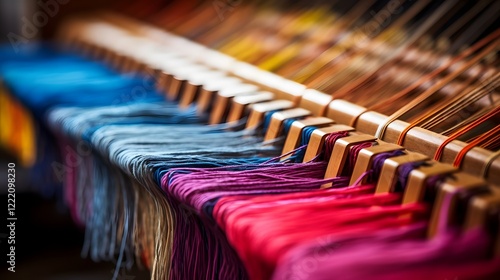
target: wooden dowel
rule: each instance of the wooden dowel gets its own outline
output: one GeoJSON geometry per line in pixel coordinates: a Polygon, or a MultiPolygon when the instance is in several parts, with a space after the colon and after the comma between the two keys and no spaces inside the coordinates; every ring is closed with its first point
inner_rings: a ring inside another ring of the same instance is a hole
{"type": "MultiPolygon", "coordinates": [[[[439,134],[419,127],[415,127],[408,132],[404,142],[403,146],[410,151],[421,153],[432,158],[439,146],[444,142],[447,137],[439,134]]],[[[493,152],[479,147],[475,147],[466,154],[461,169],[469,174],[477,176],[483,176],[483,168],[487,163],[488,159],[493,152]]],[[[389,117],[376,112],[370,111],[361,115],[354,126],[357,131],[364,133],[373,135],[380,124],[385,122],[389,117]]],[[[441,158],[441,162],[452,164],[456,156],[467,144],[458,140],[454,140],[445,147],[443,154],[441,158]]],[[[396,143],[399,135],[409,124],[407,122],[396,120],[389,125],[382,140],[391,143],[396,143]]],[[[489,183],[496,184],[500,181],[500,158],[496,158],[491,164],[488,169],[486,178],[489,183]]],[[[349,112],[344,113],[349,114],[349,112]]]]}
{"type": "MultiPolygon", "coordinates": [[[[299,106],[303,105],[315,114],[328,116],[338,123],[354,126],[358,132],[374,135],[379,125],[385,123],[389,117],[376,112],[368,111],[362,107],[343,100],[334,100],[325,113],[325,103],[329,102],[328,98],[320,98],[316,102],[313,98],[301,99],[304,93],[309,92],[304,85],[291,81],[247,63],[237,61],[228,56],[176,35],[152,26],[114,14],[106,14],[105,18],[120,26],[124,27],[127,31],[145,36],[153,41],[163,44],[191,58],[195,61],[218,70],[226,71],[246,82],[257,85],[263,90],[267,90],[275,94],[275,100],[284,99],[289,100],[299,106]]],[[[500,158],[493,160],[485,173],[483,169],[491,156],[492,152],[479,147],[476,147],[467,153],[462,164],[462,170],[472,175],[481,176],[486,173],[488,182],[496,184],[500,181],[500,158]]],[[[432,157],[437,149],[447,137],[415,126],[408,132],[403,144],[406,149],[432,157]]],[[[382,140],[391,143],[396,143],[398,135],[410,124],[397,120],[388,126],[382,140]]],[[[441,162],[451,163],[455,157],[466,144],[462,141],[454,140],[445,147],[441,162]]]]}

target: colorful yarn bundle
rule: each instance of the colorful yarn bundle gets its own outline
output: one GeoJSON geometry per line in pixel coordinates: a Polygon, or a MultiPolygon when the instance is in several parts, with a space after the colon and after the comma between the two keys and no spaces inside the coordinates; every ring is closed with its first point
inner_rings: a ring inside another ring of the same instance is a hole
{"type": "Polygon", "coordinates": [[[430,279],[495,279],[498,275],[500,260],[490,260],[487,253],[488,239],[483,231],[472,231],[462,235],[455,231],[451,231],[440,235],[431,241],[424,239],[425,226],[420,223],[407,228],[383,230],[372,233],[355,234],[351,233],[347,236],[324,236],[307,244],[302,245],[288,254],[288,258],[279,265],[272,279],[333,279],[359,279],[363,278],[376,279],[430,279]]]}
{"type": "Polygon", "coordinates": [[[168,196],[170,204],[177,209],[177,219],[174,238],[171,279],[179,279],[186,277],[192,279],[206,278],[211,279],[246,279],[246,273],[221,231],[215,224],[211,215],[213,207],[219,197],[229,195],[273,194],[303,191],[315,189],[322,183],[333,181],[335,186],[343,186],[347,184],[346,178],[336,178],[332,180],[323,180],[322,176],[326,167],[324,162],[303,164],[278,164],[255,166],[251,169],[247,165],[243,171],[241,167],[210,169],[174,169],[163,177],[162,185],[168,196]]]}
{"type": "MultiPolygon", "coordinates": [[[[136,74],[116,74],[104,65],[42,46],[35,51],[15,56],[7,50],[1,50],[0,75],[4,81],[0,97],[2,122],[7,124],[7,132],[0,135],[0,143],[13,151],[24,164],[32,165],[41,178],[55,172],[55,176],[45,177],[42,192],[49,194],[58,188],[53,187],[63,179],[64,198],[75,221],[86,228],[83,253],[95,260],[117,260],[117,270],[123,265],[130,268],[135,260],[149,268],[153,279],[329,279],[333,276],[342,279],[372,278],[377,279],[418,279],[422,277],[450,277],[451,268],[459,278],[487,277],[500,274],[498,260],[488,260],[488,238],[480,229],[460,234],[455,229],[445,228],[431,241],[424,239],[430,208],[426,202],[400,205],[408,176],[420,163],[401,165],[395,193],[373,194],[386,158],[403,155],[401,150],[375,155],[371,168],[363,174],[364,183],[348,185],[360,150],[373,146],[373,141],[352,145],[340,177],[324,179],[326,169],[337,140],[350,134],[346,131],[332,133],[327,136],[321,153],[308,163],[301,163],[310,138],[316,127],[306,127],[302,132],[300,145],[283,161],[280,156],[283,137],[264,143],[261,130],[241,130],[243,122],[206,126],[207,116],[197,114],[194,106],[182,111],[175,103],[167,102],[136,74]],[[319,187],[327,183],[332,186],[327,190],[319,187]]],[[[433,189],[442,177],[436,176],[429,179],[427,189],[433,189]]],[[[285,135],[295,119],[288,119],[284,124],[285,135]]],[[[267,128],[271,119],[269,112],[260,127],[267,128]]]]}
{"type": "MultiPolygon", "coordinates": [[[[262,138],[253,136],[253,131],[230,131],[233,126],[215,126],[195,125],[204,122],[204,118],[196,117],[194,108],[183,112],[174,104],[164,103],[161,97],[148,88],[144,94],[135,98],[123,98],[124,94],[132,91],[142,82],[137,77],[130,75],[118,75],[111,72],[102,65],[67,54],[56,53],[44,46],[37,50],[38,59],[11,59],[2,63],[2,75],[7,90],[2,96],[17,99],[37,117],[37,143],[39,151],[44,151],[44,157],[38,157],[35,169],[44,174],[51,174],[54,170],[59,179],[64,179],[64,195],[75,221],[86,226],[86,240],[84,252],[96,260],[111,260],[118,254],[118,265],[124,260],[128,268],[132,265],[134,256],[143,260],[161,279],[169,272],[170,232],[175,223],[163,224],[165,220],[171,220],[172,213],[158,187],[161,175],[173,167],[214,167],[228,165],[255,164],[262,163],[279,154],[278,148],[271,145],[262,146],[262,138]],[[28,76],[33,83],[20,82],[28,76]],[[38,90],[34,95],[32,86],[38,90]],[[49,64],[55,68],[47,69],[49,64]]],[[[57,178],[51,178],[55,183],[57,178]]]]}
{"type": "MultiPolygon", "coordinates": [[[[388,157],[402,155],[400,151],[377,154],[366,185],[345,187],[347,182],[342,177],[331,179],[334,188],[319,191],[317,187],[327,182],[322,178],[325,166],[323,162],[287,165],[282,167],[276,165],[249,170],[207,169],[174,169],[163,178],[163,187],[169,196],[174,196],[172,204],[183,205],[188,210],[187,219],[178,218],[180,225],[176,244],[182,247],[174,253],[172,261],[182,270],[178,272],[174,269],[171,278],[179,279],[187,275],[194,278],[225,279],[242,279],[242,274],[236,274],[233,265],[215,278],[212,273],[205,277],[203,273],[211,269],[200,265],[201,260],[193,252],[200,253],[203,247],[207,250],[202,256],[215,258],[211,263],[229,263],[233,264],[231,251],[235,250],[250,279],[331,279],[333,274],[337,279],[350,279],[369,278],[378,272],[377,279],[402,279],[419,279],[419,275],[438,279],[433,273],[442,277],[456,277],[489,279],[500,272],[499,259],[489,261],[489,239],[483,230],[474,230],[463,235],[453,228],[444,228],[435,240],[426,241],[426,232],[429,209],[427,204],[401,204],[402,193],[373,194],[383,161],[388,157]],[[312,183],[316,188],[286,194],[287,182],[294,187],[305,186],[312,183]],[[394,252],[394,258],[378,261],[386,251],[394,252]],[[350,238],[359,238],[362,245],[349,247],[350,238]],[[318,171],[318,177],[312,181],[306,176],[318,171]],[[220,242],[221,254],[216,249],[216,241],[220,242]],[[453,265],[464,265],[460,270],[454,270],[453,265]],[[398,258],[408,256],[399,266],[398,258]],[[425,271],[428,265],[431,272],[419,272],[419,267],[425,271]],[[478,273],[474,273],[475,268],[485,269],[478,273]],[[190,270],[185,269],[185,263],[190,263],[190,270]],[[378,243],[378,236],[386,236],[378,243]],[[460,248],[450,249],[456,243],[460,248]],[[215,219],[219,227],[213,225],[215,219]],[[340,265],[330,265],[331,261],[340,265]],[[364,264],[369,268],[363,271],[364,264]],[[377,241],[370,239],[375,235],[377,241]],[[392,269],[391,264],[398,264],[392,269]]],[[[408,175],[418,164],[405,166],[399,176],[398,185],[405,186],[408,175]]],[[[432,177],[427,188],[432,189],[440,177],[432,177]]],[[[355,151],[362,149],[363,144],[350,149],[355,151]]],[[[442,213],[448,213],[445,206],[442,213]]]]}
{"type": "MultiPolygon", "coordinates": [[[[440,279],[456,278],[461,279],[496,279],[500,272],[500,258],[491,259],[491,252],[492,236],[483,229],[476,228],[463,232],[457,227],[446,225],[443,218],[438,226],[440,233],[430,241],[425,238],[427,227],[424,223],[417,223],[397,229],[386,229],[373,232],[353,233],[346,235],[329,234],[310,241],[297,246],[284,257],[271,279],[331,279],[332,275],[341,279],[358,279],[362,278],[379,279],[440,279]]],[[[447,194],[440,215],[445,216],[451,204],[453,194],[447,194]]]]}
{"type": "MultiPolygon", "coordinates": [[[[326,169],[326,161],[298,164],[275,164],[248,170],[234,170],[242,167],[210,169],[174,169],[163,177],[162,187],[170,198],[171,205],[177,205],[180,211],[184,210],[189,218],[187,224],[185,217],[179,217],[174,238],[181,249],[174,250],[172,279],[179,279],[184,275],[197,280],[204,271],[212,271],[210,265],[215,263],[232,264],[226,269],[220,268],[220,274],[210,274],[210,279],[239,279],[244,277],[234,269],[238,263],[232,259],[232,248],[235,248],[251,279],[268,279],[273,270],[266,265],[248,265],[260,258],[257,252],[263,252],[263,248],[269,248],[269,244],[257,243],[255,238],[265,229],[255,231],[250,229],[262,222],[267,230],[275,225],[284,232],[264,236],[261,242],[275,242],[275,237],[285,233],[303,232],[304,226],[299,222],[292,223],[297,227],[293,229],[287,228],[276,219],[286,216],[287,211],[272,213],[272,206],[279,208],[284,205],[295,206],[299,209],[305,209],[309,206],[319,205],[319,210],[329,211],[334,208],[321,206],[321,203],[329,201],[333,203],[342,198],[346,199],[358,195],[373,193],[374,185],[348,187],[348,177],[340,177],[329,179],[322,179],[326,169]],[[241,227],[243,231],[231,232],[226,222],[249,222],[241,227]],[[240,238],[251,242],[242,241],[241,246],[255,246],[253,252],[241,253],[239,243],[232,238],[240,238]],[[194,250],[212,261],[207,261],[208,267],[203,267],[203,260],[198,259],[198,255],[191,255],[194,250]],[[333,189],[319,190],[319,186],[332,182],[333,189]],[[207,247],[200,244],[192,244],[193,240],[198,240],[212,244],[207,247]],[[255,212],[244,212],[239,216],[231,216],[234,211],[251,211],[255,207],[255,212]],[[182,263],[196,263],[188,271],[182,263]],[[207,248],[208,252],[200,253],[201,248],[207,248]],[[267,223],[266,218],[274,219],[272,223],[267,223]],[[220,248],[223,253],[218,255],[216,248],[220,248]],[[216,221],[225,234],[213,223],[216,221]],[[224,236],[228,238],[230,246],[224,236]],[[269,204],[267,209],[265,202],[269,204]]],[[[361,208],[361,223],[366,216],[363,210],[374,205],[395,204],[400,201],[400,196],[396,195],[379,196],[375,199],[370,195],[360,202],[361,198],[353,199],[350,205],[361,208]],[[368,206],[362,203],[373,203],[368,206]]],[[[377,225],[384,229],[392,223],[405,224],[404,220],[393,219],[398,214],[389,211],[393,218],[377,225]]],[[[408,208],[399,211],[410,211],[425,212],[421,206],[408,208]]],[[[330,140],[341,136],[345,137],[345,133],[331,134],[330,140]]],[[[382,153],[378,158],[387,158],[392,153],[382,153]]],[[[353,146],[352,151],[358,151],[362,144],[353,146]]],[[[328,216],[327,221],[313,223],[323,225],[332,218],[328,216]]],[[[376,180],[378,176],[373,176],[371,181],[376,180]]],[[[312,209],[309,216],[318,209],[312,209]]],[[[306,240],[301,238],[298,242],[306,240]]]]}

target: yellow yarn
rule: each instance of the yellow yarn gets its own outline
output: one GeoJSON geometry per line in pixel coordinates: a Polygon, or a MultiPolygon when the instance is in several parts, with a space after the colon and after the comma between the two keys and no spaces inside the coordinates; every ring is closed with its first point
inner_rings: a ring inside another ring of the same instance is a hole
{"type": "Polygon", "coordinates": [[[4,86],[0,86],[0,145],[10,152],[16,157],[22,166],[29,167],[34,164],[36,156],[35,131],[33,119],[31,115],[19,102],[15,100],[9,95],[8,91],[4,86]]]}

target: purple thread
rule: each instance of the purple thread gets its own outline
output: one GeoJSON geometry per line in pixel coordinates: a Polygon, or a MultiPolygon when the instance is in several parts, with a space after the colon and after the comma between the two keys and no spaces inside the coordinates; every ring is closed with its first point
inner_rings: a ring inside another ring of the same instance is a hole
{"type": "Polygon", "coordinates": [[[367,183],[372,183],[376,182],[379,178],[383,165],[386,159],[404,154],[404,152],[400,150],[396,150],[396,151],[387,152],[375,155],[373,159],[372,166],[373,173],[372,171],[367,179],[367,183]]]}
{"type": "Polygon", "coordinates": [[[408,228],[387,230],[371,233],[365,233],[340,237],[322,238],[322,243],[316,242],[303,245],[290,252],[277,268],[273,276],[272,280],[296,279],[313,280],[322,280],[331,279],[333,275],[339,275],[343,279],[433,279],[497,279],[500,272],[500,259],[488,261],[488,238],[484,231],[476,230],[470,231],[460,235],[458,231],[448,231],[431,240],[419,237],[425,230],[425,226],[420,225],[416,232],[408,231],[408,228]],[[310,267],[311,260],[314,260],[314,266],[310,267]]]}
{"type": "Polygon", "coordinates": [[[421,161],[423,162],[411,162],[403,164],[398,168],[398,180],[394,190],[396,192],[401,192],[406,188],[409,175],[414,169],[425,164],[425,162],[421,161]]]}
{"type": "Polygon", "coordinates": [[[210,207],[210,203],[222,196],[260,194],[276,194],[319,189],[322,184],[329,182],[335,187],[347,186],[349,178],[332,178],[327,180],[323,179],[327,164],[324,161],[300,164],[287,164],[279,163],[250,167],[252,168],[231,167],[206,169],[198,168],[173,169],[163,176],[162,185],[175,216],[176,222],[172,255],[172,267],[170,279],[247,279],[244,267],[227,240],[224,233],[217,227],[212,218],[207,216],[204,210],[210,207]]]}
{"type": "Polygon", "coordinates": [[[349,133],[348,131],[340,131],[342,132],[337,132],[329,134],[325,139],[324,144],[324,155],[323,159],[328,162],[330,158],[331,157],[334,145],[337,140],[344,137],[347,137],[349,133]]]}
{"type": "Polygon", "coordinates": [[[359,152],[363,149],[373,146],[373,142],[363,142],[365,143],[360,143],[352,146],[349,151],[349,154],[348,161],[345,165],[343,175],[347,175],[345,176],[351,175],[354,169],[359,152]]]}

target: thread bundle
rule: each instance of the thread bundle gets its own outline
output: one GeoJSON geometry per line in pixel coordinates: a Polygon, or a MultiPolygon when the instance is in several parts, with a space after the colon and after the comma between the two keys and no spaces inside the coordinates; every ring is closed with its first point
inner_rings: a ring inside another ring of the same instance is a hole
{"type": "MultiPolygon", "coordinates": [[[[144,94],[135,98],[122,98],[142,82],[130,75],[120,76],[109,71],[102,65],[64,54],[56,54],[42,46],[38,59],[26,61],[6,61],[2,66],[2,75],[6,89],[41,120],[37,125],[43,130],[37,134],[39,149],[49,156],[55,155],[57,160],[38,157],[37,167],[41,173],[52,174],[53,168],[59,178],[64,180],[64,196],[76,221],[86,226],[86,242],[84,250],[95,260],[109,260],[119,254],[118,264],[124,259],[129,268],[132,264],[134,250],[138,258],[149,255],[146,265],[151,265],[155,252],[168,252],[157,248],[166,235],[161,233],[169,230],[168,226],[153,226],[140,217],[149,214],[160,217],[152,221],[159,222],[170,215],[166,206],[158,207],[162,199],[155,176],[174,166],[210,167],[248,163],[258,163],[269,159],[256,156],[277,155],[277,150],[271,146],[261,147],[259,138],[252,137],[246,132],[226,132],[227,126],[210,127],[194,124],[203,123],[204,118],[196,117],[194,109],[180,111],[175,104],[164,104],[160,95],[146,88],[144,94]],[[143,234],[134,233],[134,224],[139,218],[145,228],[140,231],[149,236],[137,244],[143,244],[136,250],[133,245],[143,234]],[[137,203],[139,197],[149,199],[152,203],[137,203]],[[34,79],[32,83],[22,83],[26,76],[34,79]],[[161,232],[151,232],[151,228],[158,228],[161,232]],[[53,70],[47,69],[48,65],[54,66],[53,70]],[[39,92],[33,93],[33,88],[37,88],[39,92]],[[169,128],[168,124],[178,124],[169,128]]],[[[160,260],[169,259],[167,255],[160,260]]]]}
{"type": "MultiPolygon", "coordinates": [[[[386,269],[384,277],[407,277],[419,273],[419,267],[429,267],[438,275],[448,275],[451,266],[466,264],[456,274],[465,277],[478,276],[471,272],[473,268],[484,267],[484,276],[498,274],[497,261],[486,261],[486,244],[476,242],[484,239],[484,232],[478,231],[462,236],[446,229],[436,243],[421,241],[430,207],[424,203],[401,206],[401,192],[409,174],[418,164],[406,165],[400,173],[398,192],[381,195],[372,195],[384,159],[401,154],[394,152],[377,155],[364,185],[347,186],[359,151],[374,144],[366,143],[351,146],[348,161],[341,177],[323,179],[336,140],[348,136],[347,132],[332,133],[326,138],[323,152],[311,162],[301,163],[313,126],[303,130],[301,146],[286,160],[280,163],[281,139],[263,145],[260,131],[237,130],[240,124],[205,126],[206,116],[197,116],[195,108],[180,110],[175,103],[167,103],[151,88],[145,88],[139,77],[130,74],[117,75],[100,64],[42,48],[37,56],[30,54],[17,60],[11,59],[2,62],[0,70],[6,90],[2,95],[14,99],[36,116],[37,152],[44,155],[36,157],[35,169],[42,173],[50,173],[53,163],[60,163],[64,197],[76,222],[86,227],[83,253],[95,260],[117,260],[118,268],[123,264],[128,268],[136,261],[151,269],[152,277],[158,279],[319,279],[340,272],[339,278],[350,279],[384,270],[386,263],[373,261],[368,253],[379,254],[391,247],[391,264],[404,254],[400,252],[409,247],[422,255],[407,259],[395,269],[386,269]],[[296,270],[306,266],[311,254],[318,257],[318,265],[306,273],[296,270]],[[139,86],[145,90],[134,98],[122,98],[139,86]],[[403,268],[413,260],[418,263],[408,271],[403,268]],[[333,186],[323,191],[318,187],[329,182],[333,186]],[[456,251],[448,250],[453,243],[460,244],[456,251]],[[446,260],[431,265],[429,261],[434,259],[446,260]],[[361,272],[365,266],[373,269],[365,273],[361,272]]],[[[293,121],[284,123],[285,134],[293,121]]]]}

